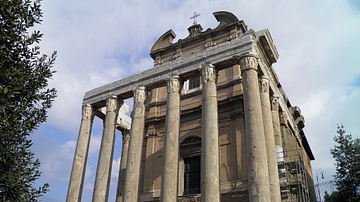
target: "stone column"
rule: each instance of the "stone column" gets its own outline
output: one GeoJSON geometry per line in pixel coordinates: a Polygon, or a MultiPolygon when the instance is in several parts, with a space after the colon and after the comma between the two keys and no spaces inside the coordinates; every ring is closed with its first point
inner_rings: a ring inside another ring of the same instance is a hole
{"type": "Polygon", "coordinates": [[[248,179],[249,201],[254,202],[268,202],[270,198],[269,180],[267,159],[266,150],[263,122],[260,98],[258,79],[258,73],[257,69],[258,63],[257,58],[251,55],[245,55],[240,58],[240,66],[242,71],[243,91],[244,114],[245,118],[245,125],[247,146],[248,164],[248,179]]]}
{"type": "Polygon", "coordinates": [[[280,125],[279,112],[279,98],[277,95],[273,95],[271,98],[272,115],[273,127],[275,141],[275,145],[278,146],[282,147],[282,141],[280,125]]]}
{"type": "MultiPolygon", "coordinates": [[[[286,145],[290,142],[286,141],[285,136],[288,135],[288,130],[287,132],[288,124],[288,117],[286,112],[285,111],[281,111],[279,114],[280,124],[281,137],[283,138],[284,137],[282,144],[283,148],[287,149],[285,148],[290,148],[289,147],[289,145],[286,145]]],[[[288,151],[284,151],[285,152],[286,152],[288,151]]]]}
{"type": "Polygon", "coordinates": [[[140,173],[140,167],[142,150],[144,131],[145,109],[144,100],[145,102],[145,87],[137,87],[134,92],[134,102],[132,116],[131,131],[130,136],[128,156],[126,168],[125,181],[125,185],[123,201],[126,202],[137,202],[138,200],[139,181],[140,173]]]}
{"type": "Polygon", "coordinates": [[[277,202],[281,201],[281,197],[279,179],[278,167],[277,160],[274,135],[273,129],[273,125],[271,109],[269,91],[269,79],[264,77],[260,78],[260,96],[262,108],[262,113],[264,129],[265,140],[266,144],[268,168],[271,199],[272,202],[277,202]]]}
{"type": "Polygon", "coordinates": [[[219,158],[219,145],[218,122],[217,90],[216,81],[217,73],[214,67],[210,64],[202,66],[201,71],[203,88],[202,91],[202,135],[201,158],[201,201],[212,202],[218,202],[220,201],[219,158]]]}
{"type": "Polygon", "coordinates": [[[119,171],[118,183],[117,192],[116,202],[122,202],[122,198],[124,194],[124,190],[125,182],[124,184],[125,177],[126,167],[128,155],[129,140],[130,136],[130,131],[128,130],[123,130],[122,133],[122,148],[120,164],[119,171]]]}
{"type": "Polygon", "coordinates": [[[180,84],[178,76],[170,77],[167,83],[167,104],[165,126],[165,131],[164,150],[163,154],[164,164],[162,177],[161,188],[161,202],[173,202],[178,201],[178,186],[178,175],[179,153],[179,139],[180,117],[180,84]]]}
{"type": "Polygon", "coordinates": [[[78,137],[73,163],[72,170],[70,178],[67,196],[66,202],[77,202],[81,201],[85,171],[86,169],[86,165],[88,154],[90,138],[92,126],[94,115],[92,106],[89,104],[84,104],[82,107],[82,117],[81,124],[78,137]]]}
{"type": "Polygon", "coordinates": [[[108,201],[108,195],[110,184],[111,171],[112,165],[114,146],[115,137],[116,121],[117,116],[119,107],[118,106],[117,96],[110,96],[106,101],[106,114],[104,123],[104,127],[101,144],[98,163],[95,181],[94,188],[93,198],[93,202],[103,202],[108,201]]]}

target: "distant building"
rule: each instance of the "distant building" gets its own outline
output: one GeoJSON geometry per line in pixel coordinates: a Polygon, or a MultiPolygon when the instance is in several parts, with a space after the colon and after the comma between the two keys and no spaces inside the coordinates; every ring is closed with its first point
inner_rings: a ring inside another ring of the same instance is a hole
{"type": "Polygon", "coordinates": [[[189,36],[174,43],[175,33],[171,30],[167,31],[153,45],[150,54],[154,61],[154,67],[138,74],[94,89],[86,93],[83,102],[83,114],[69,187],[67,201],[81,201],[81,196],[90,134],[94,115],[104,119],[104,129],[94,190],[93,201],[107,201],[110,178],[115,128],[123,132],[123,147],[117,201],[161,201],[166,202],[177,201],[203,201],[207,202],[224,201],[228,202],[237,201],[316,201],[310,161],[315,160],[304,133],[304,119],[298,106],[292,106],[284,92],[272,66],[278,60],[278,53],[268,30],[253,31],[248,29],[244,22],[229,12],[214,12],[215,19],[220,23],[216,28],[203,31],[202,25],[195,23],[188,28],[189,36]],[[120,101],[134,97],[134,104],[131,119],[126,114],[129,108],[120,101]]]}

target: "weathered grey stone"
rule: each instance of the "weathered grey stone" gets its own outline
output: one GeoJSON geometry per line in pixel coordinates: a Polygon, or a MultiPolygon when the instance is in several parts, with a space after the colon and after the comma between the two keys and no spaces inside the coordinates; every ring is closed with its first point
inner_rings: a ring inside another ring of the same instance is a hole
{"type": "Polygon", "coordinates": [[[282,147],[281,129],[280,128],[279,110],[279,96],[275,95],[274,94],[271,98],[272,118],[273,124],[273,128],[275,141],[275,145],[278,146],[282,147]]]}
{"type": "Polygon", "coordinates": [[[179,138],[180,116],[180,84],[178,76],[170,77],[167,83],[167,92],[168,90],[167,101],[166,115],[165,126],[165,137],[163,153],[164,155],[164,164],[162,177],[161,188],[161,194],[160,198],[162,202],[174,201],[172,202],[178,201],[178,175],[179,153],[179,138]]]}
{"type": "Polygon", "coordinates": [[[122,202],[122,198],[124,194],[124,190],[125,182],[124,183],[125,177],[126,167],[128,155],[129,140],[130,136],[130,131],[128,130],[123,130],[122,133],[122,148],[120,164],[119,170],[118,183],[117,191],[116,202],[122,202]]]}
{"type": "Polygon", "coordinates": [[[279,180],[278,168],[274,136],[273,125],[271,109],[269,91],[269,79],[263,76],[260,80],[260,96],[262,108],[262,114],[264,126],[264,131],[266,146],[266,150],[268,165],[269,179],[271,199],[272,202],[277,202],[281,201],[280,185],[279,180]]]}
{"type": "Polygon", "coordinates": [[[201,159],[201,200],[208,202],[220,202],[220,195],[219,152],[219,141],[218,116],[217,93],[216,80],[217,74],[214,67],[210,64],[202,66],[201,70],[203,90],[202,88],[202,136],[201,159]]]}
{"type": "Polygon", "coordinates": [[[75,152],[75,156],[73,162],[72,170],[68,190],[66,202],[77,202],[81,201],[82,192],[85,172],[89,146],[91,132],[94,115],[93,110],[91,105],[86,104],[82,106],[82,117],[81,124],[79,132],[77,144],[75,152]]]}
{"type": "Polygon", "coordinates": [[[251,55],[240,57],[240,66],[242,71],[243,85],[243,96],[246,134],[248,157],[248,175],[249,197],[249,201],[254,202],[268,202],[270,198],[269,180],[268,169],[265,140],[263,124],[258,79],[258,74],[257,69],[258,65],[257,58],[251,55]]]}
{"type": "MultiPolygon", "coordinates": [[[[187,57],[182,57],[169,63],[165,63],[149,69],[140,73],[118,81],[113,82],[86,92],[84,98],[83,102],[91,104],[104,100],[109,93],[120,95],[127,93],[139,86],[150,86],[153,84],[161,82],[173,75],[179,75],[195,71],[201,66],[208,63],[215,64],[224,61],[233,59],[234,55],[253,54],[257,54],[257,51],[253,42],[257,39],[262,38],[266,40],[272,39],[271,38],[268,30],[262,30],[257,33],[251,31],[226,43],[219,44],[213,47],[210,47],[203,51],[191,55],[187,57]]],[[[275,51],[277,55],[277,52],[275,48],[271,51],[275,51]]],[[[273,44],[269,40],[268,44],[273,44]]]]}
{"type": "Polygon", "coordinates": [[[98,164],[97,169],[94,187],[93,202],[104,202],[108,200],[108,194],[110,185],[110,181],[112,164],[114,146],[115,138],[115,131],[116,127],[115,123],[116,121],[116,117],[118,113],[118,102],[116,96],[112,96],[107,99],[106,106],[106,115],[104,123],[104,127],[99,156],[98,164]]]}
{"type": "Polygon", "coordinates": [[[144,102],[146,97],[145,92],[145,87],[137,87],[134,92],[134,103],[132,117],[131,131],[130,136],[128,156],[126,168],[125,182],[125,186],[123,200],[125,202],[134,202],[138,201],[139,180],[140,172],[140,168],[142,148],[144,131],[144,123],[145,109],[144,102]]]}

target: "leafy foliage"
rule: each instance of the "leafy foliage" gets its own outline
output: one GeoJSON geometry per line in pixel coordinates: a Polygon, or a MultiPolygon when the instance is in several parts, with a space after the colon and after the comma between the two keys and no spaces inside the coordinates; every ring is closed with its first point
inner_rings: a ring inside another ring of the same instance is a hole
{"type": "Polygon", "coordinates": [[[2,0],[0,4],[0,118],[0,201],[35,201],[48,190],[48,183],[38,188],[34,187],[35,182],[40,176],[41,172],[39,171],[40,163],[34,156],[30,149],[33,143],[29,137],[47,118],[46,112],[51,106],[56,96],[56,88],[47,88],[48,84],[48,80],[52,78],[54,71],[51,69],[56,57],[56,51],[49,57],[40,53],[40,48],[38,45],[41,39],[42,35],[39,31],[33,31],[29,33],[33,26],[41,23],[42,13],[40,6],[40,0],[2,0]]]}
{"type": "Polygon", "coordinates": [[[325,201],[329,202],[334,201],[342,201],[347,202],[360,201],[360,139],[356,138],[354,140],[351,134],[347,134],[343,126],[338,126],[337,135],[333,138],[337,144],[331,151],[331,153],[335,159],[336,171],[335,178],[338,191],[326,196],[325,201]]]}

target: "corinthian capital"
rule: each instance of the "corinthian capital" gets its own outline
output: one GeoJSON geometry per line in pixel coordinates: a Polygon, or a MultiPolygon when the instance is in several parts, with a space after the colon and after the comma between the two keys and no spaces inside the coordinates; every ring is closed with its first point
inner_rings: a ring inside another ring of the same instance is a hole
{"type": "Polygon", "coordinates": [[[274,111],[278,111],[279,109],[279,96],[277,95],[272,95],[271,98],[271,109],[274,111]]]}
{"type": "Polygon", "coordinates": [[[145,92],[145,87],[143,86],[139,87],[137,87],[134,91],[134,99],[135,103],[137,102],[144,103],[145,99],[146,99],[145,92]]]}
{"type": "Polygon", "coordinates": [[[215,68],[212,64],[206,64],[201,67],[201,73],[203,81],[203,83],[211,82],[215,82],[217,74],[215,68]]]}
{"type": "Polygon", "coordinates": [[[262,76],[259,80],[260,84],[259,86],[261,94],[262,93],[268,93],[269,91],[269,79],[263,76],[263,78],[262,76]]]}
{"type": "Polygon", "coordinates": [[[280,124],[283,126],[287,127],[288,125],[288,118],[287,113],[283,111],[283,112],[280,113],[280,124]]]}
{"type": "Polygon", "coordinates": [[[167,89],[168,93],[178,93],[180,89],[180,85],[179,76],[173,76],[169,78],[167,82],[167,89]]]}
{"type": "Polygon", "coordinates": [[[82,107],[82,119],[92,119],[94,116],[93,109],[91,105],[89,104],[84,104],[82,107]]]}
{"type": "Polygon", "coordinates": [[[242,71],[243,71],[251,69],[257,70],[258,62],[257,58],[255,56],[251,55],[245,55],[247,56],[240,57],[240,67],[242,71]]]}
{"type": "Polygon", "coordinates": [[[116,111],[117,107],[118,109],[118,104],[117,97],[115,96],[110,96],[106,101],[106,111],[116,111]]]}

